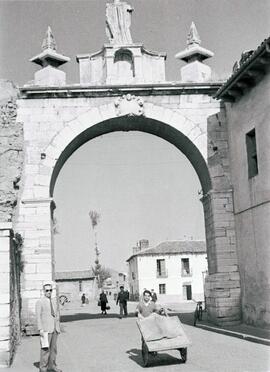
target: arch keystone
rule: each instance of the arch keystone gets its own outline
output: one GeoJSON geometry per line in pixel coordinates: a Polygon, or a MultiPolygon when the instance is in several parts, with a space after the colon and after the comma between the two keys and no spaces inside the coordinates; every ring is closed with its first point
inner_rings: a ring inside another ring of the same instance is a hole
{"type": "Polygon", "coordinates": [[[144,115],[144,102],[142,98],[138,96],[127,94],[117,98],[114,102],[116,116],[126,116],[124,115],[133,116],[140,116],[144,115]]]}

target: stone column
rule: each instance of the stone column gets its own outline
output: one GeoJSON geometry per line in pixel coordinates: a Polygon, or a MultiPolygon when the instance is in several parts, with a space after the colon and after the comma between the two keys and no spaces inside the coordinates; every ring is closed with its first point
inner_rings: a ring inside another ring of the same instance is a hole
{"type": "Polygon", "coordinates": [[[35,305],[37,300],[41,295],[44,282],[52,280],[53,271],[52,254],[52,243],[51,232],[52,228],[51,213],[51,208],[52,198],[41,198],[39,199],[24,199],[20,208],[20,221],[18,224],[18,229],[22,234],[24,239],[23,246],[23,260],[24,266],[21,292],[22,296],[22,325],[25,329],[27,333],[35,333],[35,305]]]}
{"type": "Polygon", "coordinates": [[[10,345],[11,341],[10,330],[11,323],[10,312],[10,258],[11,240],[13,235],[11,222],[2,222],[0,225],[0,367],[6,367],[9,365],[11,357],[10,352],[11,348],[10,345]]]}
{"type": "Polygon", "coordinates": [[[207,309],[210,320],[219,325],[226,324],[238,324],[241,320],[241,291],[236,242],[235,224],[235,220],[233,204],[233,193],[231,181],[229,151],[228,150],[228,135],[225,111],[221,106],[221,111],[208,119],[208,166],[212,184],[212,189],[202,199],[204,209],[208,260],[209,266],[209,274],[206,278],[205,288],[206,304],[207,309]]]}
{"type": "Polygon", "coordinates": [[[234,217],[232,203],[232,191],[216,192],[212,191],[202,198],[204,208],[206,232],[207,249],[209,268],[209,272],[205,282],[205,288],[206,306],[209,318],[213,322],[218,325],[231,324],[238,324],[241,320],[241,297],[240,280],[236,250],[235,229],[234,217]]]}

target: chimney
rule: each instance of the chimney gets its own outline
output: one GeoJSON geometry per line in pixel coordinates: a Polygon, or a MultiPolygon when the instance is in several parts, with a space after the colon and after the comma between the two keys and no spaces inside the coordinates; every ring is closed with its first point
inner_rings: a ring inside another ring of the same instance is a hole
{"type": "Polygon", "coordinates": [[[143,250],[149,248],[149,240],[145,239],[141,239],[139,242],[140,251],[141,250],[143,250]]]}

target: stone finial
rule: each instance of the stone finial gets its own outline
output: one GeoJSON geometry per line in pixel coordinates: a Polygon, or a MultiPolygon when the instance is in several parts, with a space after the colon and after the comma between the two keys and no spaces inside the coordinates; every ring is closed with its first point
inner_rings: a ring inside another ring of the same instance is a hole
{"type": "Polygon", "coordinates": [[[201,62],[205,59],[212,57],[214,53],[200,46],[201,42],[198,32],[194,23],[192,21],[191,25],[187,38],[187,48],[182,51],[181,51],[175,55],[175,58],[180,59],[188,63],[193,62],[196,60],[201,62]]]}
{"type": "Polygon", "coordinates": [[[42,50],[49,49],[55,50],[56,52],[57,47],[54,36],[53,37],[52,31],[50,26],[48,26],[47,32],[42,44],[42,50]]]}
{"type": "Polygon", "coordinates": [[[191,45],[196,44],[200,45],[201,43],[201,41],[196,27],[194,22],[192,22],[190,28],[187,38],[187,45],[191,45]]]}
{"type": "Polygon", "coordinates": [[[213,56],[214,53],[202,47],[200,38],[194,22],[192,22],[190,28],[187,38],[187,47],[175,55],[175,58],[185,61],[188,64],[181,68],[181,80],[184,82],[201,82],[208,81],[211,77],[211,71],[210,67],[202,63],[202,61],[213,56]]]}
{"type": "Polygon", "coordinates": [[[54,36],[53,36],[51,28],[49,26],[46,33],[45,39],[43,40],[42,47],[42,52],[36,56],[31,59],[30,60],[30,61],[40,65],[43,67],[45,67],[50,65],[57,68],[59,66],[71,60],[70,59],[70,58],[56,52],[56,48],[57,48],[54,36]]]}
{"type": "Polygon", "coordinates": [[[58,67],[63,64],[70,61],[70,58],[56,52],[56,43],[53,35],[50,26],[49,26],[46,33],[45,39],[43,40],[41,53],[30,59],[30,61],[39,65],[43,68],[36,72],[34,81],[35,85],[46,86],[60,86],[65,85],[65,72],[58,70],[58,67]]]}

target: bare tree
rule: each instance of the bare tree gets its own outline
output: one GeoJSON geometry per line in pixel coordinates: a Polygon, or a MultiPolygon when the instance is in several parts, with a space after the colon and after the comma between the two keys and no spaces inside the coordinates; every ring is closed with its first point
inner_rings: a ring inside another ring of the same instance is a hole
{"type": "Polygon", "coordinates": [[[105,280],[111,277],[111,273],[110,269],[109,269],[104,266],[98,265],[100,266],[97,271],[97,269],[96,266],[92,268],[93,275],[97,277],[98,275],[98,287],[101,288],[102,288],[103,285],[105,280]]]}
{"type": "Polygon", "coordinates": [[[97,211],[93,210],[90,210],[89,215],[91,222],[92,227],[94,234],[94,241],[96,257],[95,262],[95,266],[96,267],[92,268],[93,272],[97,279],[98,285],[99,289],[100,287],[100,274],[101,266],[99,262],[99,258],[100,252],[98,248],[97,239],[97,235],[96,228],[98,224],[100,219],[100,215],[97,211]]]}

